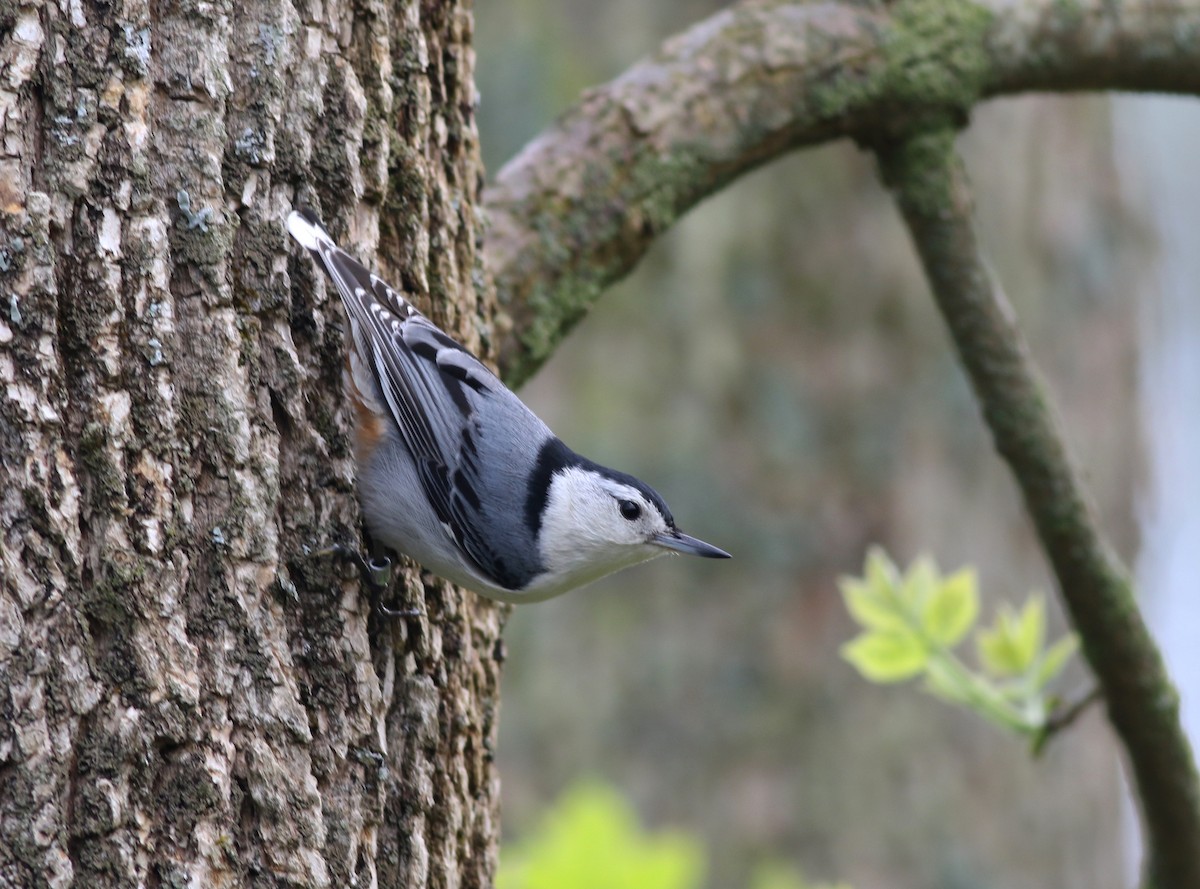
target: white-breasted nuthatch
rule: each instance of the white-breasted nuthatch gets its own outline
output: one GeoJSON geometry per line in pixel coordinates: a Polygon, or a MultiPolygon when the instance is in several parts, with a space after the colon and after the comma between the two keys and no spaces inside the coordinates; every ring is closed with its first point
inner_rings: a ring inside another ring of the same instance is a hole
{"type": "Polygon", "coordinates": [[[403,296],[338,247],[313,213],[299,210],[287,217],[288,232],[317,259],[334,283],[348,312],[351,336],[345,383],[354,408],[359,498],[368,529],[377,542],[409,556],[442,577],[494,599],[509,602],[541,601],[667,552],[728,559],[726,552],[680,532],[662,496],[636,478],[601,466],[573,452],[482,363],[420,313],[403,296]]]}

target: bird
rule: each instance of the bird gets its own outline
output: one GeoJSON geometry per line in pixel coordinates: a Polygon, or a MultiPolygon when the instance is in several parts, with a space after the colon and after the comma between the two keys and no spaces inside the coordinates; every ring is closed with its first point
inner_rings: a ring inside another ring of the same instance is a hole
{"type": "Polygon", "coordinates": [[[338,246],[311,209],[297,209],[288,214],[286,229],[330,277],[347,312],[350,334],[344,382],[353,409],[357,490],[365,525],[373,541],[408,556],[438,576],[497,601],[519,603],[542,601],[580,587],[616,571],[670,553],[729,559],[729,553],[680,531],[663,497],[640,479],[595,463],[570,449],[481,361],[417,310],[407,298],[338,246]]]}

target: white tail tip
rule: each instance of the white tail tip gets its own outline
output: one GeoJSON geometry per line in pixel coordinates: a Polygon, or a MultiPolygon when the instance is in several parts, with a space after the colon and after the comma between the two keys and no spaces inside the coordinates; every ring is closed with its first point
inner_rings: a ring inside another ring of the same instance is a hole
{"type": "Polygon", "coordinates": [[[292,211],[287,218],[287,229],[294,239],[302,246],[308,250],[315,251],[319,243],[323,242],[333,244],[333,240],[312,214],[307,212],[292,211]]]}

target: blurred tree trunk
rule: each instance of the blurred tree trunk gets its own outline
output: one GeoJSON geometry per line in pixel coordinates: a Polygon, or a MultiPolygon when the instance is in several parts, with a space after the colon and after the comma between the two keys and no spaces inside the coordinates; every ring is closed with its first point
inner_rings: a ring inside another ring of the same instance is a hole
{"type": "Polygon", "coordinates": [[[341,308],[287,241],[282,221],[293,204],[312,204],[356,253],[386,256],[388,270],[441,322],[487,354],[491,301],[478,259],[475,205],[481,173],[475,128],[470,14],[458,0],[176,2],[0,3],[0,694],[0,885],[489,886],[495,862],[497,788],[492,762],[502,612],[481,600],[407,571],[408,601],[421,618],[378,619],[355,579],[307,553],[335,539],[358,541],[346,416],[340,388],[344,329],[341,308]]]}

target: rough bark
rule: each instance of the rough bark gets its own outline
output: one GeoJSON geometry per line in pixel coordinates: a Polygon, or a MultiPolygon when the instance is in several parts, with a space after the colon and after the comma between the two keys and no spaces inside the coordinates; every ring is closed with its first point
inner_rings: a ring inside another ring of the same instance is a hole
{"type": "Polygon", "coordinates": [[[383,250],[396,277],[440,321],[486,353],[489,304],[477,257],[475,203],[481,173],[474,128],[470,15],[456,0],[197,3],[121,0],[117,4],[0,3],[0,616],[0,885],[488,886],[497,849],[496,780],[491,764],[502,613],[481,600],[410,571],[403,576],[420,618],[394,621],[376,618],[358,583],[310,552],[335,539],[358,540],[341,373],[344,328],[340,305],[287,242],[282,220],[294,202],[311,203],[364,257],[383,250]]]}

